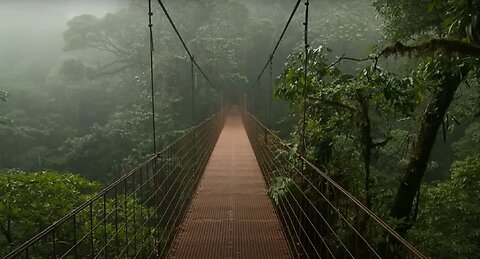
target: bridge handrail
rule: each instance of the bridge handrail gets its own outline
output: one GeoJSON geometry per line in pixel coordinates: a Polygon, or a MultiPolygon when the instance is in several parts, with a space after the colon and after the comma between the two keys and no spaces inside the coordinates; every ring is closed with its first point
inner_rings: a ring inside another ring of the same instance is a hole
{"type": "MultiPolygon", "coordinates": [[[[303,157],[290,146],[273,131],[269,129],[252,114],[245,110],[244,114],[247,118],[252,120],[265,134],[264,141],[271,141],[267,139],[267,135],[272,141],[277,143],[296,157],[311,168],[317,174],[346,197],[364,213],[380,226],[389,235],[394,238],[397,243],[403,246],[413,255],[417,258],[428,258],[407,241],[379,217],[369,209],[360,201],[351,194],[324,172],[304,157],[303,157]]],[[[318,188],[312,183],[310,184],[315,188],[318,188]]],[[[246,122],[247,126],[250,123],[246,122]]],[[[248,128],[247,131],[251,131],[248,128]]],[[[318,192],[321,192],[317,189],[318,192]]]]}
{"type": "MultiPolygon", "coordinates": [[[[122,183],[137,173],[143,168],[147,167],[148,171],[148,165],[153,163],[156,165],[157,159],[161,158],[163,154],[177,145],[190,135],[195,134],[198,130],[203,128],[213,121],[218,118],[220,120],[219,125],[223,125],[224,118],[223,109],[209,117],[201,123],[195,126],[193,126],[185,130],[184,134],[171,143],[163,149],[155,154],[151,155],[148,159],[133,169],[124,174],[119,178],[97,193],[95,195],[85,202],[73,209],[67,214],[60,219],[56,221],[40,232],[28,240],[17,247],[3,258],[15,258],[34,244],[45,238],[63,224],[71,220],[82,211],[86,209],[97,201],[103,198],[111,191],[116,188],[122,183]]],[[[218,138],[219,131],[218,129],[217,136],[218,138]]],[[[27,257],[28,259],[28,252],[27,257]]]]}
{"type": "Polygon", "coordinates": [[[5,256],[5,258],[12,258],[16,256],[32,244],[35,243],[43,238],[48,234],[59,226],[71,219],[75,215],[81,211],[89,206],[97,200],[101,198],[108,192],[127,178],[136,172],[136,171],[155,159],[157,156],[153,155],[141,164],[122,176],[117,180],[112,183],[103,189],[94,196],[87,201],[78,206],[66,215],[60,219],[56,221],[36,235],[27,241],[5,256]]]}

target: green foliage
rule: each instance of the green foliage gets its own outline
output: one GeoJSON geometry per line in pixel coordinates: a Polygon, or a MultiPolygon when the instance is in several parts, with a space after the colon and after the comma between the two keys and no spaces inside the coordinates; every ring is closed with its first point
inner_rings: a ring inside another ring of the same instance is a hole
{"type": "Polygon", "coordinates": [[[92,15],[82,15],[74,17],[67,23],[68,28],[63,34],[65,41],[65,51],[76,51],[95,50],[107,55],[109,61],[98,69],[97,74],[108,75],[113,75],[130,69],[139,70],[141,66],[146,64],[147,56],[147,47],[148,43],[147,36],[144,29],[144,22],[139,8],[131,7],[131,8],[107,14],[103,18],[98,18],[92,15]]]}
{"type": "Polygon", "coordinates": [[[274,178],[269,185],[269,188],[267,192],[268,196],[275,202],[278,207],[280,203],[280,199],[286,198],[287,194],[293,190],[294,190],[293,186],[295,185],[294,181],[290,178],[281,176],[281,177],[274,178]]]}
{"type": "Polygon", "coordinates": [[[332,47],[335,46],[334,50],[338,55],[347,54],[353,56],[363,56],[370,47],[381,38],[381,25],[383,20],[376,17],[370,0],[340,1],[319,1],[311,5],[314,11],[311,14],[311,19],[309,25],[310,29],[310,37],[313,45],[323,45],[332,47]]]}
{"type": "MultiPolygon", "coordinates": [[[[86,135],[79,137],[67,139],[61,147],[62,157],[56,161],[60,167],[70,170],[82,172],[87,177],[104,182],[114,179],[146,158],[146,156],[152,152],[151,148],[152,144],[151,131],[151,113],[147,111],[147,107],[140,105],[134,105],[130,111],[116,112],[106,125],[94,125],[86,135]]],[[[157,129],[161,132],[166,132],[161,134],[159,139],[160,143],[167,143],[178,135],[174,130],[176,126],[169,115],[164,115],[161,119],[157,117],[157,129]]],[[[163,107],[156,107],[160,112],[163,107]]]]}
{"type": "Polygon", "coordinates": [[[480,122],[474,122],[465,129],[465,135],[452,145],[455,151],[456,156],[461,159],[478,154],[480,154],[480,122]]]}
{"type": "MultiPolygon", "coordinates": [[[[385,37],[392,42],[406,42],[420,46],[409,48],[402,44],[397,44],[389,50],[396,54],[410,56],[416,55],[422,58],[396,61],[406,63],[406,71],[393,70],[389,67],[381,67],[383,59],[372,55],[365,59],[333,58],[328,48],[310,49],[307,75],[305,79],[305,53],[294,53],[287,58],[285,70],[277,80],[276,96],[287,101],[298,122],[291,141],[301,146],[303,126],[301,115],[305,104],[307,117],[306,124],[307,154],[309,160],[320,166],[344,187],[358,197],[367,196],[364,202],[368,203],[368,195],[373,201],[373,211],[387,218],[392,205],[389,201],[394,199],[394,186],[398,184],[398,179],[417,157],[412,155],[415,144],[438,131],[422,131],[432,122],[425,117],[449,106],[448,102],[441,107],[432,106],[436,101],[443,100],[441,94],[445,87],[450,87],[455,95],[455,84],[468,79],[462,86],[469,87],[467,91],[456,95],[454,102],[456,115],[461,113],[471,121],[479,104],[475,94],[478,87],[478,62],[467,50],[460,55],[457,46],[469,46],[465,29],[477,9],[471,7],[471,1],[406,1],[376,0],[373,5],[385,20],[385,37]],[[372,66],[361,66],[358,62],[373,62],[372,66]],[[344,59],[352,60],[353,66],[344,65],[344,59]],[[461,80],[445,85],[452,78],[461,80]],[[370,171],[370,178],[360,173],[370,171]]],[[[460,185],[456,179],[462,170],[464,183],[477,182],[473,176],[478,170],[477,166],[478,146],[477,136],[478,126],[476,122],[466,128],[465,135],[454,146],[459,159],[470,157],[464,161],[457,161],[453,166],[451,179],[434,186],[424,187],[420,201],[420,213],[411,237],[419,247],[424,247],[426,254],[434,257],[461,258],[473,258],[478,251],[478,233],[473,231],[461,237],[470,228],[474,228],[476,209],[472,208],[477,192],[473,189],[463,189],[461,194],[452,191],[460,185]],[[462,213],[449,213],[461,202],[469,204],[462,213]],[[467,225],[453,223],[452,219],[458,221],[471,217],[467,225]],[[470,193],[476,193],[471,201],[460,201],[470,193]],[[451,232],[444,227],[449,224],[455,226],[451,232]],[[451,205],[442,202],[451,198],[451,205]],[[445,247],[434,252],[436,246],[445,247]]],[[[438,115],[439,124],[446,130],[463,117],[454,117],[452,111],[444,115],[438,115]]],[[[431,161],[426,160],[426,172],[437,172],[444,161],[431,161]]],[[[389,221],[393,226],[410,225],[410,218],[397,218],[389,221]]],[[[425,149],[421,155],[429,157],[432,149],[425,149]]],[[[275,182],[276,188],[283,185],[275,182]]]]}
{"type": "Polygon", "coordinates": [[[0,255],[4,255],[9,249],[17,246],[65,215],[75,207],[89,199],[93,193],[99,189],[100,185],[97,183],[88,181],[82,177],[71,174],[60,174],[52,172],[29,173],[19,172],[4,172],[0,176],[0,255]]]}
{"type": "MultiPolygon", "coordinates": [[[[306,94],[307,98],[307,138],[309,159],[327,169],[339,181],[353,190],[359,190],[358,172],[364,171],[359,165],[365,162],[362,153],[368,148],[376,152],[385,147],[394,136],[393,126],[397,124],[396,120],[405,120],[413,116],[416,107],[423,99],[421,92],[415,85],[412,77],[400,78],[376,66],[369,66],[361,70],[354,75],[343,72],[338,66],[340,62],[329,64],[327,54],[331,51],[323,47],[309,50],[309,70],[307,74],[306,94]],[[362,139],[369,136],[373,139],[366,142],[362,139]],[[363,128],[368,125],[369,129],[363,128]]],[[[276,96],[288,101],[295,114],[301,114],[304,101],[303,97],[305,85],[303,61],[305,57],[303,53],[291,54],[286,63],[286,68],[277,81],[276,96]]],[[[301,140],[301,121],[294,135],[295,141],[301,140]]]]}
{"type": "Polygon", "coordinates": [[[92,15],[82,15],[72,18],[67,24],[69,28],[64,32],[64,36],[66,44],[65,51],[93,48],[111,53],[126,58],[131,57],[132,53],[127,50],[135,44],[146,44],[140,36],[145,34],[140,32],[139,28],[141,28],[140,18],[135,11],[139,9],[132,9],[128,10],[121,10],[114,14],[108,14],[102,18],[98,18],[92,15]]]}
{"type": "Polygon", "coordinates": [[[432,29],[438,28],[442,22],[438,17],[443,17],[445,10],[440,2],[444,1],[418,0],[406,0],[402,1],[388,0],[375,0],[373,3],[377,10],[385,19],[385,32],[393,41],[414,39],[430,33],[432,29]]]}
{"type": "Polygon", "coordinates": [[[421,203],[417,220],[417,222],[409,235],[412,240],[430,256],[434,258],[475,258],[480,252],[480,248],[478,245],[480,238],[480,232],[478,228],[478,215],[480,215],[480,210],[478,206],[478,201],[480,198],[480,157],[477,152],[476,154],[455,162],[452,167],[450,179],[432,186],[427,186],[422,189],[421,203]]]}
{"type": "Polygon", "coordinates": [[[379,13],[385,18],[385,30],[388,36],[395,41],[399,40],[420,39],[427,39],[432,36],[446,36],[452,38],[467,39],[465,27],[469,24],[478,7],[478,3],[465,0],[451,0],[447,1],[435,0],[406,0],[402,1],[386,0],[375,0],[373,3],[379,13]]]}
{"type": "MultiPolygon", "coordinates": [[[[105,238],[113,241],[105,249],[110,253],[114,253],[116,244],[122,247],[127,247],[128,238],[132,239],[133,233],[145,239],[142,250],[148,254],[154,247],[154,241],[155,231],[161,231],[161,228],[155,229],[147,222],[149,215],[153,215],[153,208],[141,205],[141,197],[133,196],[116,195],[106,199],[102,198],[90,200],[100,188],[100,184],[72,174],[62,174],[51,172],[29,173],[10,171],[0,174],[0,256],[4,255],[14,248],[26,241],[70,212],[86,201],[91,200],[91,205],[76,212],[75,220],[70,219],[58,225],[55,230],[56,245],[57,253],[63,253],[70,249],[75,243],[71,233],[75,226],[76,236],[78,244],[76,250],[79,257],[88,257],[91,252],[91,246],[90,239],[79,242],[84,237],[92,237],[94,247],[99,248],[105,246],[105,238]],[[91,226],[102,226],[95,228],[91,236],[90,236],[91,226]],[[129,229],[122,227],[127,222],[129,229]],[[131,217],[135,214],[135,220],[131,217]]],[[[29,249],[29,255],[35,258],[41,258],[51,255],[51,235],[38,240],[37,245],[29,249]]],[[[133,245],[129,243],[129,248],[134,252],[133,245]]],[[[140,249],[134,251],[141,253],[140,249]]]]}
{"type": "MultiPolygon", "coordinates": [[[[73,171],[93,179],[108,182],[143,159],[151,152],[151,118],[148,53],[148,29],[143,18],[147,7],[145,3],[133,2],[127,8],[107,14],[103,17],[84,15],[73,17],[67,24],[68,28],[64,33],[66,58],[60,59],[56,67],[48,67],[50,73],[41,74],[39,79],[32,80],[24,75],[34,73],[36,68],[24,67],[8,77],[0,77],[0,83],[11,86],[8,90],[14,96],[0,110],[5,117],[15,119],[13,123],[6,120],[0,127],[0,168],[20,168],[24,170],[42,170],[46,168],[63,171],[73,171]]],[[[179,131],[191,126],[191,76],[177,76],[190,73],[190,62],[170,29],[170,25],[164,19],[154,19],[155,46],[163,50],[155,52],[155,85],[158,146],[166,145],[179,131]]],[[[187,33],[186,39],[201,66],[222,69],[225,73],[206,73],[218,75],[216,79],[232,84],[245,84],[245,75],[238,73],[239,44],[243,43],[241,30],[231,23],[242,21],[247,14],[242,4],[219,2],[212,6],[215,10],[228,8],[230,15],[221,18],[230,31],[219,29],[213,12],[208,8],[210,4],[189,2],[175,5],[170,9],[174,12],[186,4],[191,13],[198,13],[196,7],[205,9],[205,17],[190,16],[182,12],[182,22],[193,26],[191,33],[187,33]]],[[[212,89],[197,71],[195,95],[197,124],[218,109],[219,89],[212,89]]]]}
{"type": "Polygon", "coordinates": [[[83,15],[75,17],[66,24],[71,28],[64,33],[64,37],[66,41],[66,45],[65,50],[84,49],[89,47],[89,42],[92,37],[94,37],[93,33],[91,33],[99,19],[92,15],[83,15]]]}
{"type": "MultiPolygon", "coordinates": [[[[444,1],[430,0],[415,1],[411,0],[402,1],[382,0],[376,0],[373,4],[379,13],[386,20],[384,29],[387,39],[395,44],[384,49],[381,53],[387,56],[394,54],[421,57],[412,63],[412,75],[416,86],[425,100],[424,106],[418,106],[418,120],[421,124],[415,126],[414,131],[410,130],[415,137],[407,137],[408,141],[414,143],[407,149],[406,168],[391,209],[390,215],[398,219],[405,218],[407,223],[400,227],[403,235],[415,223],[418,227],[421,223],[412,221],[414,209],[414,197],[421,185],[423,177],[428,168],[438,163],[430,160],[438,132],[443,130],[444,140],[451,120],[458,124],[458,120],[452,117],[449,113],[456,106],[464,106],[462,102],[456,102],[460,87],[464,86],[463,82],[477,77],[479,64],[476,58],[477,41],[470,42],[472,25],[478,11],[478,3],[473,1],[459,0],[444,1]],[[406,184],[416,188],[403,188],[406,184]]],[[[451,151],[447,149],[445,157],[448,162],[448,155],[451,151]]],[[[439,237],[431,237],[432,242],[439,237]]]]}
{"type": "Polygon", "coordinates": [[[89,78],[94,74],[94,70],[91,68],[85,66],[80,60],[76,59],[69,59],[64,61],[61,67],[58,72],[60,76],[64,77],[66,81],[67,80],[71,82],[78,81],[76,82],[81,82],[89,78]]]}

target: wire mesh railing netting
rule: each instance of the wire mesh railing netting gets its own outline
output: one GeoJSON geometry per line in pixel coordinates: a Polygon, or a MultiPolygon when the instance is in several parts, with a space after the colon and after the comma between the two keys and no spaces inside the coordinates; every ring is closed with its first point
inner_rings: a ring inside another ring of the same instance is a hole
{"type": "Polygon", "coordinates": [[[293,254],[298,258],[425,258],[423,255],[354,197],[324,173],[290,148],[276,135],[259,122],[252,114],[244,113],[244,120],[249,138],[269,188],[268,192],[274,203],[277,214],[282,223],[285,235],[288,240],[293,254]]]}
{"type": "Polygon", "coordinates": [[[224,123],[223,113],[220,112],[199,125],[190,129],[181,137],[172,144],[143,163],[107,187],[83,204],[10,253],[4,258],[163,258],[167,257],[172,240],[182,221],[201,175],[207,163],[224,123]]]}

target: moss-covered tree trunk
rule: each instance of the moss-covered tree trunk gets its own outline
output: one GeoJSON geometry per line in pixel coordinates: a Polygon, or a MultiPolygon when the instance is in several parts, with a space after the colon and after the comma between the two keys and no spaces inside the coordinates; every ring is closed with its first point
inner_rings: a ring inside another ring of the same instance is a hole
{"type": "Polygon", "coordinates": [[[397,231],[401,234],[405,234],[412,226],[410,217],[415,197],[419,189],[427,167],[432,149],[436,139],[437,134],[446,113],[462,80],[458,73],[445,73],[445,77],[435,91],[426,109],[422,119],[421,126],[411,153],[406,170],[395,197],[393,205],[390,212],[390,216],[397,219],[406,219],[406,224],[397,225],[397,231]]]}
{"type": "Polygon", "coordinates": [[[359,94],[357,97],[357,100],[360,106],[360,114],[361,119],[359,127],[360,133],[361,152],[362,154],[363,164],[365,176],[364,180],[365,192],[365,204],[370,210],[372,207],[372,199],[371,194],[372,180],[370,167],[372,154],[373,144],[371,129],[371,122],[369,112],[369,106],[368,102],[363,95],[359,94]]]}

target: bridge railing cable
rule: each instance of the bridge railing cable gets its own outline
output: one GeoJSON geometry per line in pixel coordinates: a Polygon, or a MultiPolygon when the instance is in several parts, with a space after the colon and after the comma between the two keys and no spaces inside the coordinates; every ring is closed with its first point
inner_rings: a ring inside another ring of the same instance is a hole
{"type": "Polygon", "coordinates": [[[152,9],[152,0],[148,0],[148,16],[149,38],[149,45],[150,67],[150,78],[151,104],[152,126],[152,135],[153,153],[154,155],[157,151],[156,140],[156,130],[155,109],[155,92],[154,85],[155,87],[154,76],[154,54],[153,56],[154,48],[153,26],[152,19],[153,14],[152,9]]]}
{"type": "Polygon", "coordinates": [[[426,258],[418,250],[405,240],[370,210],[321,170],[293,150],[287,145],[274,133],[268,129],[252,115],[244,112],[244,120],[247,132],[268,187],[268,192],[274,203],[277,214],[283,225],[284,233],[289,241],[292,253],[299,258],[426,258]]]}
{"type": "Polygon", "coordinates": [[[84,203],[8,254],[5,258],[167,258],[171,243],[186,212],[195,191],[201,175],[208,161],[224,122],[223,114],[220,112],[199,125],[191,128],[181,137],[172,144],[117,180],[84,203]]]}

